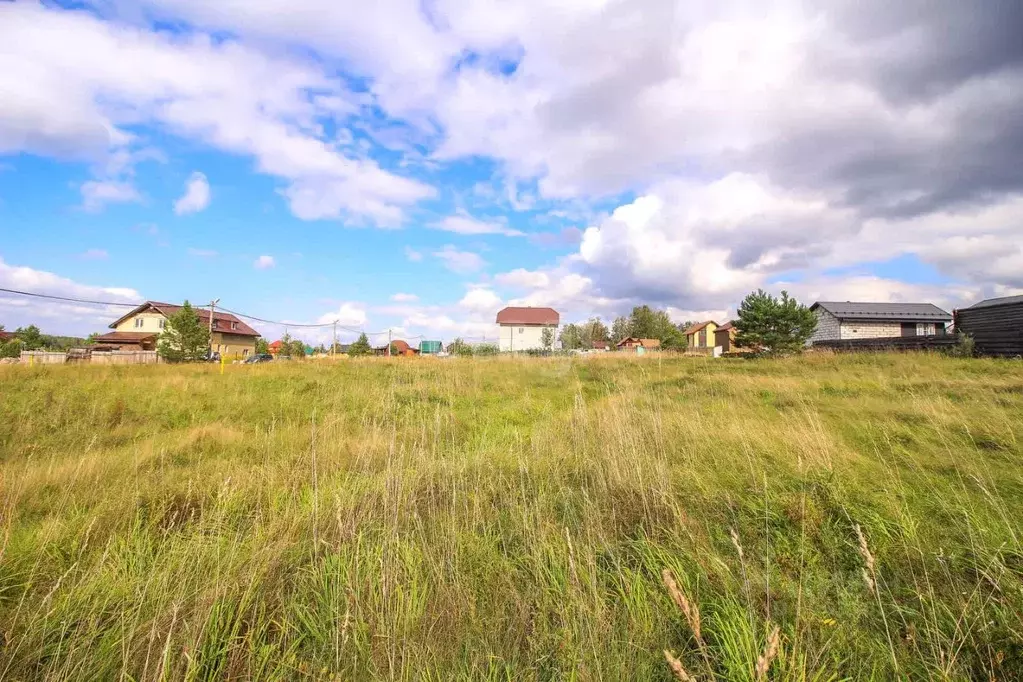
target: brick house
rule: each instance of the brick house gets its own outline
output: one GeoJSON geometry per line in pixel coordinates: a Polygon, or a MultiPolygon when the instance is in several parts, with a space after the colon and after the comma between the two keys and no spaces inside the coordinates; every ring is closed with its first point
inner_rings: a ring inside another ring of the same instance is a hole
{"type": "Polygon", "coordinates": [[[816,302],[809,309],[817,315],[818,324],[810,342],[830,340],[888,338],[944,334],[947,326],[952,320],[952,315],[932,304],[924,303],[820,302],[816,302]]]}

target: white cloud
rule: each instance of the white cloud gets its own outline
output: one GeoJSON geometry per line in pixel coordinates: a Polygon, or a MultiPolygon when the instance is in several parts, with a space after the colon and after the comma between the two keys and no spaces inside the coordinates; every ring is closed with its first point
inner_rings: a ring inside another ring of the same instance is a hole
{"type": "Polygon", "coordinates": [[[253,265],[256,269],[268,269],[272,268],[276,266],[275,260],[272,256],[266,255],[260,255],[255,261],[253,265]]]}
{"type": "Polygon", "coordinates": [[[323,314],[318,318],[317,323],[324,324],[337,322],[338,325],[355,328],[361,328],[367,323],[367,315],[365,307],[360,304],[351,302],[343,302],[336,311],[323,314]]]}
{"type": "Polygon", "coordinates": [[[406,246],[404,251],[407,259],[411,262],[419,262],[423,260],[423,254],[409,246],[406,246]]]}
{"type": "Polygon", "coordinates": [[[189,247],[186,252],[191,256],[199,258],[211,258],[217,256],[218,252],[214,250],[189,247]]]}
{"type": "MultiPolygon", "coordinates": [[[[27,297],[5,293],[0,295],[0,321],[9,329],[36,323],[44,332],[86,334],[103,328],[124,314],[129,307],[87,304],[27,297]]],[[[0,287],[21,291],[103,302],[134,304],[141,302],[144,297],[132,288],[86,285],[52,273],[23,266],[9,265],[0,257],[0,287]]]]}
{"type": "Polygon", "coordinates": [[[419,297],[417,295],[408,293],[396,293],[391,296],[391,300],[395,302],[402,303],[407,303],[419,301],[419,297]]]}
{"type": "Polygon", "coordinates": [[[109,180],[102,181],[90,181],[83,183],[80,189],[83,199],[82,209],[91,212],[100,212],[107,204],[116,203],[132,203],[139,202],[143,199],[132,184],[128,182],[109,180]]]}
{"type": "Polygon", "coordinates": [[[482,257],[477,253],[466,251],[462,251],[451,245],[446,245],[441,249],[431,254],[442,261],[446,268],[456,273],[469,273],[476,272],[482,269],[486,264],[482,257]]]}
{"type": "Polygon", "coordinates": [[[500,297],[489,288],[476,287],[469,290],[462,299],[458,303],[459,307],[469,312],[484,315],[496,314],[502,305],[502,301],[500,297]]]}
{"type": "Polygon", "coordinates": [[[206,176],[200,172],[193,172],[186,183],[185,193],[174,203],[174,211],[176,215],[185,215],[200,212],[207,208],[210,202],[210,187],[206,176]]]}
{"type": "Polygon", "coordinates": [[[105,260],[109,258],[109,254],[106,250],[97,248],[91,248],[80,254],[80,258],[87,260],[105,260]]]}
{"type": "MultiPolygon", "coordinates": [[[[115,157],[138,142],[133,128],[145,122],[224,151],[254,157],[258,171],[284,179],[283,193],[295,215],[303,219],[350,218],[385,225],[400,223],[406,207],[435,194],[434,187],[383,170],[375,161],[343,154],[325,134],[317,119],[336,115],[337,100],[355,97],[312,60],[302,60],[284,53],[260,53],[235,40],[156,32],[99,19],[87,12],[62,10],[32,3],[3,4],[0,39],[5,67],[0,73],[0,91],[5,92],[5,106],[0,109],[0,153],[27,152],[59,157],[98,160],[115,157]]],[[[105,202],[138,200],[128,186],[105,187],[83,186],[87,206],[99,207],[105,202]]]]}
{"type": "Polygon", "coordinates": [[[538,271],[531,271],[521,268],[504,273],[500,273],[494,276],[494,280],[498,285],[521,289],[540,289],[548,287],[550,283],[550,278],[547,273],[538,271]]]}
{"type": "Polygon", "coordinates": [[[521,231],[509,228],[501,222],[493,221],[481,221],[463,212],[460,212],[454,215],[448,216],[439,222],[432,225],[434,229],[465,235],[501,235],[511,237],[520,237],[526,235],[521,231]]]}

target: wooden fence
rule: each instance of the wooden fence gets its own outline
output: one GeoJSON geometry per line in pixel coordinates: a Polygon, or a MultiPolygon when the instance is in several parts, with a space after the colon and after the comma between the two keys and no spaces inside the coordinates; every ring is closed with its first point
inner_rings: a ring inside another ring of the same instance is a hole
{"type": "Polygon", "coordinates": [[[20,357],[21,364],[63,364],[67,362],[90,362],[94,364],[155,364],[161,361],[156,351],[117,351],[89,352],[82,354],[40,351],[22,351],[20,357]]]}

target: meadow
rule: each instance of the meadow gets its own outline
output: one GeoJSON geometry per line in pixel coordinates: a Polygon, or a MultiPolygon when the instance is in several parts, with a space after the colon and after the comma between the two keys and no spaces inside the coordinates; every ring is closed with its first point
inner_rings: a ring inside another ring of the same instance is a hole
{"type": "Polygon", "coordinates": [[[867,354],[762,360],[661,357],[340,360],[243,366],[91,366],[0,367],[0,680],[1019,680],[1023,673],[1023,363],[920,355],[867,354]]]}

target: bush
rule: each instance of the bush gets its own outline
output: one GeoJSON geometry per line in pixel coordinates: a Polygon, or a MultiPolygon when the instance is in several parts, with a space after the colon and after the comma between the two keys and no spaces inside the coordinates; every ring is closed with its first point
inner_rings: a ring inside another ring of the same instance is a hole
{"type": "Polygon", "coordinates": [[[966,334],[959,334],[955,345],[946,349],[946,353],[951,357],[968,358],[973,357],[975,353],[975,342],[973,338],[966,334]]]}
{"type": "Polygon", "coordinates": [[[474,349],[474,354],[478,356],[494,356],[498,354],[499,350],[495,344],[484,343],[477,345],[474,349]]]}

